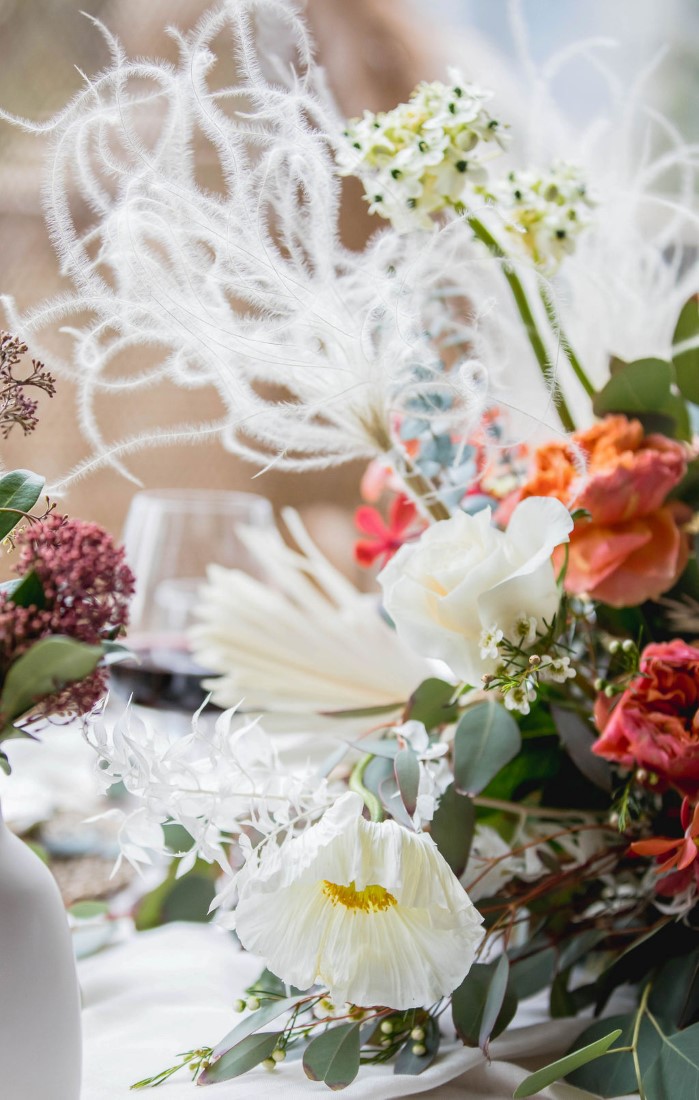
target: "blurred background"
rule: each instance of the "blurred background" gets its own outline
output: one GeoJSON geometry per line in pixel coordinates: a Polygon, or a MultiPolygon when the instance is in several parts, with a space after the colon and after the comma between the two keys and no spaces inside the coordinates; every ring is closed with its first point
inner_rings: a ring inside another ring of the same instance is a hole
{"type": "MultiPolygon", "coordinates": [[[[608,60],[620,82],[629,82],[664,49],[667,54],[652,76],[653,102],[672,119],[690,141],[699,138],[697,46],[699,42],[699,4],[691,0],[524,0],[517,8],[503,0],[306,0],[305,6],[330,82],[345,114],[390,107],[408,95],[419,79],[442,77],[448,63],[457,63],[467,77],[497,88],[499,115],[515,119],[519,110],[517,88],[522,62],[517,59],[517,38],[527,35],[532,58],[539,63],[581,38],[609,39],[608,60]]],[[[172,57],[175,49],[163,30],[170,23],[189,28],[209,4],[203,0],[0,0],[0,105],[8,111],[34,119],[46,118],[62,107],[82,84],[81,73],[92,74],[108,61],[103,39],[82,10],[99,18],[121,37],[129,53],[172,57]]],[[[24,309],[62,287],[39,203],[46,140],[26,136],[0,122],[0,291],[14,296],[24,309]]],[[[278,502],[300,505],[307,514],[325,506],[349,515],[358,498],[359,469],[350,466],[302,478],[272,471],[251,483],[253,470],[211,443],[184,449],[168,448],[135,455],[129,466],[148,488],[211,487],[254,490],[278,502]]],[[[4,465],[33,467],[53,478],[66,473],[86,452],[76,426],[72,383],[60,378],[57,397],[42,401],[40,429],[26,440],[15,432],[5,448],[4,465]]],[[[135,486],[106,469],[75,485],[64,503],[66,510],[120,531],[135,486]]],[[[110,406],[115,438],[155,422],[166,401],[169,421],[216,414],[216,394],[166,389],[128,407],[110,406]]],[[[590,64],[578,59],[566,64],[554,84],[560,108],[581,125],[605,107],[603,87],[590,64]]],[[[347,209],[346,239],[357,246],[371,229],[358,193],[351,193],[347,209]]],[[[349,550],[352,541],[338,534],[349,550]]]]}

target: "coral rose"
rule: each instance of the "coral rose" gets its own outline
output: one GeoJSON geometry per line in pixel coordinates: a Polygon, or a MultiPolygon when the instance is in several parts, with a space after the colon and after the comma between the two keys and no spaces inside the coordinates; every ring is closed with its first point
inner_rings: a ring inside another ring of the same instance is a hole
{"type": "Polygon", "coordinates": [[[608,760],[629,768],[642,767],[687,796],[699,794],[699,650],[680,640],[651,644],[644,649],[640,665],[640,675],[631,682],[606,720],[601,736],[593,746],[593,751],[608,760]]]}
{"type": "Polygon", "coordinates": [[[571,440],[583,453],[587,466],[583,473],[575,448],[567,441],[549,443],[536,451],[534,474],[520,492],[520,498],[535,496],[554,496],[572,509],[581,507],[590,513],[590,518],[578,520],[571,538],[566,587],[570,592],[587,594],[614,607],[630,606],[658,597],[674,585],[688,558],[688,540],[679,527],[686,515],[683,505],[665,503],[668,495],[684,476],[688,460],[684,446],[659,434],[644,436],[642,424],[621,415],[607,416],[588,430],[574,433],[571,440]]]}

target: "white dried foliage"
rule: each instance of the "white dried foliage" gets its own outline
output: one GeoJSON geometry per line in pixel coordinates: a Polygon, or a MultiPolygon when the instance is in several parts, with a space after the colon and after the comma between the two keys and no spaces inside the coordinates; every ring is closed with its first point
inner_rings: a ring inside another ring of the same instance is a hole
{"type": "Polygon", "coordinates": [[[135,866],[152,863],[152,853],[166,854],[162,825],[171,821],[183,826],[194,840],[190,850],[179,853],[178,876],[192,868],[197,857],[219,865],[225,874],[235,873],[231,861],[231,841],[237,841],[232,852],[249,854],[251,846],[247,833],[251,830],[263,837],[281,842],[316,819],[336,798],[325,779],[309,766],[283,766],[272,743],[256,720],[237,715],[234,707],[220,714],[213,730],[205,728],[198,713],[192,720],[192,732],[186,736],[153,726],[128,706],[114,723],[100,716],[87,724],[86,739],[99,755],[97,773],[106,791],[120,781],[134,802],[133,811],[109,811],[122,817],[119,833],[121,855],[135,866]]]}
{"type": "MultiPolygon", "coordinates": [[[[347,735],[353,719],[317,718],[325,712],[391,706],[400,711],[418,683],[434,672],[430,663],[416,656],[398,637],[382,616],[375,598],[359,592],[324,556],[309,537],[297,513],[287,508],[283,513],[286,526],[299,549],[291,549],[276,530],[239,529],[239,535],[265,579],[259,580],[242,571],[211,565],[197,612],[198,623],[189,635],[197,661],[220,675],[204,683],[216,703],[224,708],[243,698],[248,711],[270,711],[270,728],[277,732],[316,732],[315,743],[327,746],[329,738],[347,735]]],[[[366,729],[366,718],[358,726],[366,729]]]]}

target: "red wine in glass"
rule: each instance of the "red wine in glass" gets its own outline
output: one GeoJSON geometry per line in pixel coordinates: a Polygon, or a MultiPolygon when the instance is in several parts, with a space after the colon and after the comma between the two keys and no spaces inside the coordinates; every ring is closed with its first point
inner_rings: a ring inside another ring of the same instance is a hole
{"type": "Polygon", "coordinates": [[[126,644],[134,656],[114,664],[110,669],[111,690],[113,694],[125,699],[130,698],[137,704],[156,709],[184,711],[193,714],[206,700],[208,692],[202,685],[202,679],[212,675],[211,671],[202,667],[193,659],[184,639],[173,636],[151,636],[128,638],[126,644]]]}

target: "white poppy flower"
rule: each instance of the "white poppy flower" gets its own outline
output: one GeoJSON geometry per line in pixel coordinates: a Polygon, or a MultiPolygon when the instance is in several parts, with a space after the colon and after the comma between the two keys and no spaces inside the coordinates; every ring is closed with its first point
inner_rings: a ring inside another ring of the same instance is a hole
{"type": "Polygon", "coordinates": [[[429,835],[411,832],[391,821],[375,823],[364,820],[360,796],[350,792],[341,797],[315,825],[280,849],[265,844],[258,863],[250,860],[237,879],[239,898],[236,913],[236,931],[245,948],[262,956],[270,969],[284,981],[306,990],[317,982],[328,987],[332,1000],[366,1006],[381,1005],[399,1010],[428,1005],[453,991],[468,973],[482,938],[481,918],[429,835]]]}
{"type": "Polygon", "coordinates": [[[505,533],[492,526],[490,508],[473,515],[461,512],[426,529],[417,541],[402,547],[379,575],[386,610],[395,623],[398,635],[420,654],[444,660],[458,677],[476,686],[484,674],[495,674],[498,662],[484,650],[483,638],[501,630],[505,638],[519,643],[518,625],[524,616],[533,616],[540,625],[550,622],[557,610],[560,596],[551,557],[554,548],[567,540],[574,524],[566,508],[554,498],[531,497],[517,504],[505,533]]]}

